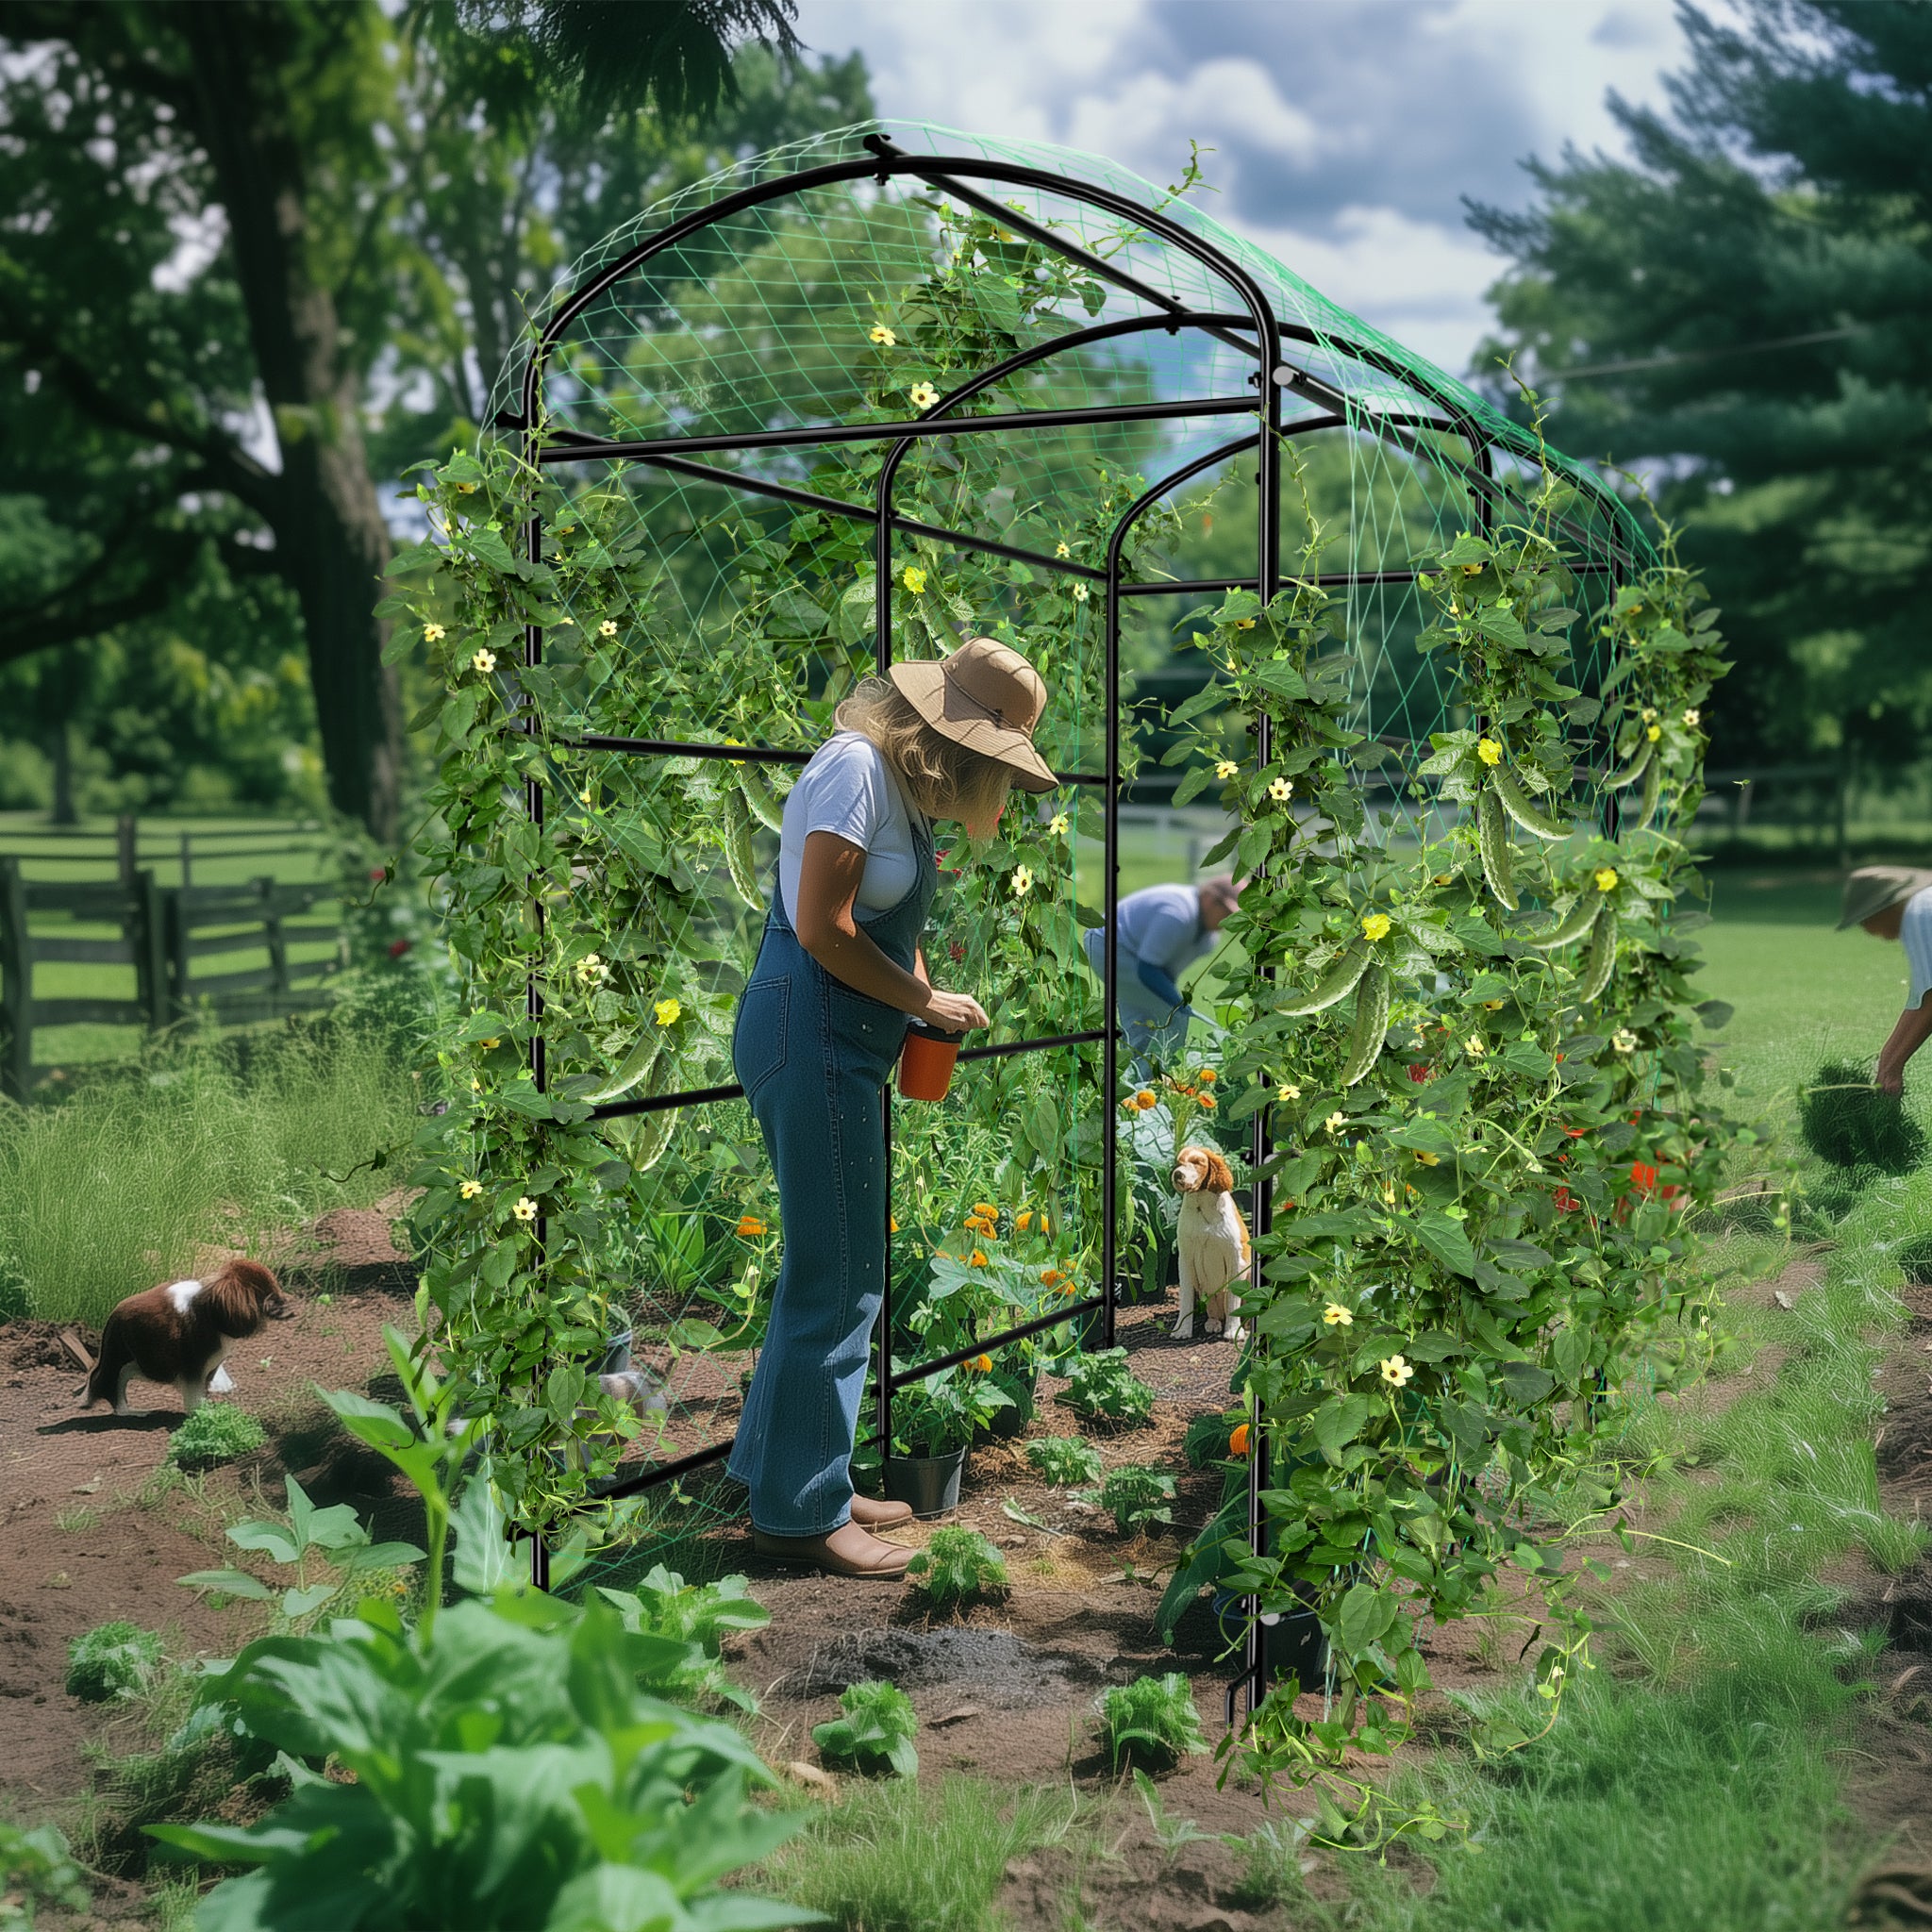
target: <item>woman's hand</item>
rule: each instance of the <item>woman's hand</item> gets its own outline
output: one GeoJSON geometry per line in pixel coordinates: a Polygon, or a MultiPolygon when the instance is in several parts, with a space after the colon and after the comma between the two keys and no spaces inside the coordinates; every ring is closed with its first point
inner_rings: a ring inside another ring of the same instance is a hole
{"type": "Polygon", "coordinates": [[[933,989],[924,1008],[915,1013],[915,1017],[942,1031],[958,1033],[990,1027],[990,1019],[979,1003],[969,995],[933,989]]]}

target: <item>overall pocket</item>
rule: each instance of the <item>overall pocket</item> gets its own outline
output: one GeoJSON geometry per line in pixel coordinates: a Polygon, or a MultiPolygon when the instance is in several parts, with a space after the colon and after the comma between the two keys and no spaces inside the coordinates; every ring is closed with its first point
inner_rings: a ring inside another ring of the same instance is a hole
{"type": "Polygon", "coordinates": [[[787,1062],[791,984],[789,978],[753,979],[741,997],[733,1030],[732,1050],[734,1071],[749,1100],[787,1062]]]}
{"type": "Polygon", "coordinates": [[[828,1020],[833,1041],[848,1059],[872,1065],[881,1075],[897,1060],[910,1022],[908,1014],[832,980],[828,989],[828,1020]]]}

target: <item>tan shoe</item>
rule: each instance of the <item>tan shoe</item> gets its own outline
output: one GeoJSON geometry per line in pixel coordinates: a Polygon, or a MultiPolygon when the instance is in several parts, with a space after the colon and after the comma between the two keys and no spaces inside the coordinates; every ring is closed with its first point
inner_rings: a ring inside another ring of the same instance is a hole
{"type": "Polygon", "coordinates": [[[858,1524],[849,1522],[824,1535],[813,1537],[781,1537],[754,1529],[753,1544],[760,1555],[783,1562],[816,1569],[829,1574],[899,1580],[914,1552],[874,1537],[858,1524]]]}
{"type": "Polygon", "coordinates": [[[913,1520],[914,1513],[911,1506],[905,1502],[876,1500],[855,1493],[852,1501],[850,1520],[867,1529],[875,1529],[906,1524],[913,1520]]]}

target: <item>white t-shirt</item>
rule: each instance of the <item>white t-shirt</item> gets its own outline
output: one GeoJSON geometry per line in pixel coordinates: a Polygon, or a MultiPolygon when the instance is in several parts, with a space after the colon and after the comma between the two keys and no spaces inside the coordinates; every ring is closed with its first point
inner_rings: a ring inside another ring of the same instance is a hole
{"type": "Polygon", "coordinates": [[[903,899],[916,881],[918,862],[909,806],[880,750],[867,738],[858,732],[840,731],[827,741],[803,768],[783,808],[778,877],[787,918],[796,923],[796,902],[806,840],[810,831],[828,831],[865,851],[867,858],[855,903],[858,914],[887,910],[903,899]]]}
{"type": "Polygon", "coordinates": [[[1119,902],[1116,926],[1120,949],[1176,977],[1184,968],[1215,947],[1216,936],[1203,930],[1199,887],[1175,883],[1150,887],[1129,894],[1119,902]]]}
{"type": "Polygon", "coordinates": [[[1932,987],[1932,887],[1922,890],[1907,901],[1902,918],[1900,934],[1908,964],[1908,991],[1906,1006],[1907,1010],[1917,1008],[1932,987]]]}

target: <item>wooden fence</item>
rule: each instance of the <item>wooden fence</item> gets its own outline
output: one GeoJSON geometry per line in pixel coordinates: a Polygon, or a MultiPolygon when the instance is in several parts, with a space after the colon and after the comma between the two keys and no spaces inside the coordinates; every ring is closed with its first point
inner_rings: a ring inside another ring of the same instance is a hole
{"type": "Polygon", "coordinates": [[[90,1023],[160,1030],[197,1011],[209,1011],[220,1025],[242,1024],[319,1008],[329,1001],[328,980],[341,966],[338,921],[313,915],[316,908],[339,897],[335,882],[282,883],[265,875],[234,885],[158,887],[151,868],[108,882],[46,881],[25,878],[19,856],[0,856],[0,1090],[19,1099],[32,1087],[35,1030],[90,1023]],[[36,991],[35,968],[59,964],[132,967],[134,998],[47,997],[36,991]],[[265,949],[267,962],[235,970],[198,972],[198,962],[265,949]],[[291,945],[325,939],[339,941],[328,958],[291,960],[291,945]],[[46,928],[50,918],[67,925],[112,925],[117,937],[79,936],[46,928]]]}

